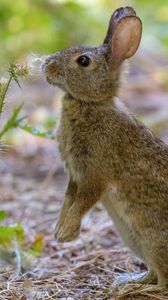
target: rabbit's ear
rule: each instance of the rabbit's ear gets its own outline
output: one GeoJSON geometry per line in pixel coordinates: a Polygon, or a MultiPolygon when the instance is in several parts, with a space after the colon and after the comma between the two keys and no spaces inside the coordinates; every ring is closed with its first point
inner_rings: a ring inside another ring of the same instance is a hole
{"type": "Polygon", "coordinates": [[[141,21],[136,15],[135,11],[130,7],[124,7],[126,8],[121,8],[115,11],[112,16],[110,20],[109,26],[106,37],[104,41],[105,44],[109,44],[110,47],[112,52],[112,56],[114,60],[117,64],[121,63],[123,60],[128,58],[132,56],[137,50],[139,46],[141,38],[142,30],[142,25],[141,21]]]}

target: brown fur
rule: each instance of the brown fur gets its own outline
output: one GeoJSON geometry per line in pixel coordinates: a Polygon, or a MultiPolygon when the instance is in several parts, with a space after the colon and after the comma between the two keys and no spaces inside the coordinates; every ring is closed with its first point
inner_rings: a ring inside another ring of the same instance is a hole
{"type": "Polygon", "coordinates": [[[158,139],[152,131],[134,117],[116,97],[119,86],[122,65],[120,61],[135,53],[140,41],[141,29],[140,21],[131,8],[121,8],[111,17],[116,19],[111,23],[114,28],[110,29],[106,37],[106,43],[101,46],[95,48],[80,46],[58,52],[47,59],[43,67],[48,81],[63,88],[66,92],[63,105],[58,139],[60,152],[65,163],[69,177],[69,183],[55,233],[58,241],[70,241],[78,236],[82,217],[97,201],[101,200],[117,227],[124,240],[134,253],[145,261],[150,271],[149,276],[140,281],[156,280],[161,287],[168,287],[168,146],[158,139]],[[93,62],[86,68],[77,65],[76,59],[82,54],[88,55],[93,62]],[[116,38],[128,26],[125,35],[127,45],[120,48],[120,37],[116,38]],[[136,23],[135,32],[137,29],[138,38],[131,36],[129,26],[134,19],[136,23]]]}

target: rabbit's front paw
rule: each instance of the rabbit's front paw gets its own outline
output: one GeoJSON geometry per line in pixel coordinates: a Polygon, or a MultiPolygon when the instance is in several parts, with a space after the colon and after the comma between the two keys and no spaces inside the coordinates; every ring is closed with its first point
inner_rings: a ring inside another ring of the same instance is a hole
{"type": "Polygon", "coordinates": [[[76,238],[79,234],[80,230],[80,222],[78,221],[74,218],[67,218],[64,223],[64,224],[59,225],[59,222],[57,225],[55,231],[55,236],[58,242],[67,242],[71,241],[76,238]]]}

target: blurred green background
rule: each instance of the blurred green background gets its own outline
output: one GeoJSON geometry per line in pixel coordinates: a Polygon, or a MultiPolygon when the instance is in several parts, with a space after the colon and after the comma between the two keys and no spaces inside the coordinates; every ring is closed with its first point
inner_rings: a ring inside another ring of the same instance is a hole
{"type": "MultiPolygon", "coordinates": [[[[121,6],[133,6],[143,22],[143,32],[141,45],[137,55],[132,61],[127,78],[128,84],[123,93],[121,98],[127,101],[132,110],[139,115],[148,114],[149,111],[155,110],[155,97],[157,102],[161,107],[159,117],[159,123],[163,116],[162,111],[166,112],[164,98],[165,96],[167,104],[168,78],[167,74],[168,54],[168,0],[0,0],[0,77],[7,73],[8,67],[10,62],[24,62],[31,53],[39,55],[46,55],[74,45],[83,44],[97,45],[101,44],[105,37],[109,20],[112,13],[115,9],[121,6]],[[146,105],[154,107],[147,109],[146,105]],[[144,101],[144,109],[142,109],[143,103],[144,101]]],[[[54,111],[53,121],[55,125],[55,116],[58,110],[58,99],[60,96],[58,90],[54,89],[42,80],[37,82],[29,79],[22,84],[24,92],[24,96],[15,84],[8,92],[8,101],[7,113],[9,113],[10,109],[24,100],[25,103],[24,108],[28,114],[33,120],[33,113],[38,111],[42,108],[41,115],[45,115],[46,120],[50,119],[50,111],[54,111]],[[35,106],[35,110],[30,109],[35,106]]],[[[152,124],[155,116],[151,116],[152,124]]],[[[42,124],[47,126],[43,119],[42,124]]],[[[168,117],[166,113],[166,125],[168,117]]],[[[35,119],[35,125],[37,120],[37,115],[35,119]]],[[[5,119],[7,115],[3,114],[5,119]]]]}
{"type": "Polygon", "coordinates": [[[46,54],[51,53],[63,48],[82,43],[89,44],[100,44],[104,37],[111,12],[116,8],[120,6],[130,5],[134,6],[138,14],[143,21],[144,29],[142,46],[146,48],[157,48],[161,43],[165,48],[168,54],[168,0],[134,0],[130,1],[110,0],[78,0],[74,1],[60,0],[0,0],[0,67],[12,60],[22,60],[30,53],[46,54]]]}

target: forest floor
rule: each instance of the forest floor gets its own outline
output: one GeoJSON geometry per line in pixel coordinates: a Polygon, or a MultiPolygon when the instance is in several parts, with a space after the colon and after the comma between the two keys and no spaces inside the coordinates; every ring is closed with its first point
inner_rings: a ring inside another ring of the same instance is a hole
{"type": "MultiPolygon", "coordinates": [[[[95,299],[99,300],[116,299],[124,300],[129,299],[168,299],[168,293],[162,291],[153,293],[147,290],[147,285],[126,285],[118,290],[113,286],[114,280],[124,272],[132,273],[145,271],[145,265],[131,253],[121,240],[119,235],[101,204],[97,204],[84,219],[81,229],[81,233],[78,239],[70,243],[58,243],[54,238],[53,232],[63,199],[67,183],[67,177],[58,153],[57,145],[55,141],[33,137],[28,134],[18,132],[6,152],[1,154],[0,167],[1,178],[0,185],[1,208],[7,212],[8,216],[6,223],[11,224],[21,223],[24,229],[26,239],[22,245],[15,243],[12,250],[7,252],[1,249],[0,266],[0,299],[22,300],[35,299],[90,300],[95,299]],[[42,251],[35,256],[35,250],[42,251]]],[[[168,143],[168,83],[165,74],[167,67],[164,58],[143,54],[134,62],[126,88],[122,94],[127,105],[134,112],[151,127],[155,129],[157,133],[164,141],[168,143]]],[[[33,106],[35,100],[37,109],[41,112],[47,97],[57,101],[57,91],[47,92],[52,88],[38,84],[31,86],[31,93],[26,101],[27,108],[33,106]]],[[[14,87],[10,93],[11,98],[23,98],[23,94],[17,95],[14,87]]],[[[50,101],[46,110],[57,106],[50,101]]],[[[24,97],[30,89],[29,84],[24,90],[24,97]]],[[[31,109],[27,109],[31,114],[31,109]]],[[[13,103],[10,99],[9,104],[13,103]]]]}

